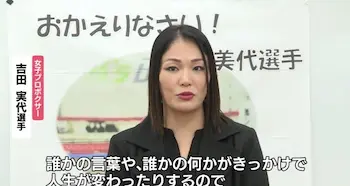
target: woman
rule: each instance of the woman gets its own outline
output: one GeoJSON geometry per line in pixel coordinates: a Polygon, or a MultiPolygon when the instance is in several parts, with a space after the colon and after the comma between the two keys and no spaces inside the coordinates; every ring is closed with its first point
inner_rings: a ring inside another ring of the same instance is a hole
{"type": "Polygon", "coordinates": [[[147,117],[138,125],[113,136],[110,141],[108,156],[115,156],[115,170],[112,165],[107,165],[106,179],[105,186],[113,178],[115,185],[137,185],[141,183],[148,185],[193,185],[223,185],[246,186],[269,186],[267,173],[263,170],[263,157],[255,129],[236,123],[222,113],[220,109],[220,96],[214,55],[210,44],[204,34],[194,27],[186,25],[169,27],[159,34],[155,41],[151,52],[148,85],[149,101],[149,108],[147,117]],[[238,157],[244,158],[245,164],[244,170],[241,170],[242,166],[233,166],[234,158],[238,157]],[[260,168],[256,170],[251,170],[256,164],[248,164],[249,161],[260,161],[260,168]],[[127,164],[130,168],[126,168],[123,159],[128,157],[136,162],[127,164]],[[212,166],[206,158],[217,161],[212,166]],[[218,175],[223,175],[224,179],[216,179],[218,175]],[[172,174],[177,176],[171,179],[172,174]],[[172,161],[162,161],[166,159],[172,161]]]}

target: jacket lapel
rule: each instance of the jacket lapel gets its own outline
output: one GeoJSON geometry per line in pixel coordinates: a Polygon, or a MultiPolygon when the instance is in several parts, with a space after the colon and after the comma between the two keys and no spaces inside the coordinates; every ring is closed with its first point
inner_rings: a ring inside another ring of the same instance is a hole
{"type": "MultiPolygon", "coordinates": [[[[141,123],[137,125],[133,131],[132,138],[129,139],[128,142],[138,146],[135,158],[133,157],[136,161],[137,165],[142,171],[135,169],[131,171],[135,177],[141,173],[151,180],[153,181],[154,175],[158,175],[171,174],[170,169],[162,170],[158,170],[159,160],[167,157],[165,153],[163,142],[163,137],[155,131],[153,130],[151,122],[149,117],[146,117],[141,123]],[[156,169],[158,169],[154,171],[144,170],[143,165],[145,161],[145,158],[152,158],[155,157],[156,169]]],[[[159,184],[159,182],[155,183],[149,182],[150,185],[156,184],[155,185],[159,184]]],[[[166,179],[164,177],[164,184],[162,185],[167,185],[166,179]]]]}
{"type": "MultiPolygon", "coordinates": [[[[199,154],[202,158],[202,159],[209,158],[216,162],[213,169],[205,171],[203,170],[196,173],[198,177],[200,174],[211,175],[221,175],[226,177],[224,178],[229,178],[236,177],[238,174],[234,174],[233,165],[229,165],[227,169],[223,170],[225,166],[222,160],[233,162],[233,158],[239,157],[241,153],[240,150],[236,149],[232,141],[227,139],[234,139],[230,136],[236,135],[235,134],[239,133],[239,129],[235,128],[235,126],[227,124],[223,122],[221,126],[221,133],[214,133],[206,129],[204,130],[204,134],[201,142],[199,154]]],[[[237,178],[233,178],[236,180],[237,178]]]]}
{"type": "Polygon", "coordinates": [[[141,148],[145,149],[146,151],[150,151],[157,154],[164,154],[165,150],[164,152],[163,140],[162,136],[157,133],[153,130],[151,122],[149,117],[146,117],[141,123],[136,126],[132,136],[129,140],[128,142],[129,142],[138,146],[141,148]]]}

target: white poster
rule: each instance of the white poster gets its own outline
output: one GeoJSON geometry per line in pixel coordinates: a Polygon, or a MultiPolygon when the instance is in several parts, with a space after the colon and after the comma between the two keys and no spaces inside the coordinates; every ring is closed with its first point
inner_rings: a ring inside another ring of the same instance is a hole
{"type": "MultiPolygon", "coordinates": [[[[109,140],[112,135],[136,125],[147,113],[147,74],[150,52],[154,39],[161,30],[172,24],[190,24],[201,30],[208,38],[215,52],[222,102],[222,109],[231,119],[256,129],[265,156],[275,163],[273,167],[267,167],[271,186],[311,186],[310,134],[309,65],[308,9],[307,5],[265,1],[146,1],[125,1],[61,0],[41,1],[16,1],[8,11],[8,35],[11,83],[11,127],[12,131],[11,148],[11,186],[33,185],[40,186],[57,184],[64,185],[74,179],[77,186],[79,176],[84,177],[92,168],[71,166],[69,162],[86,161],[81,157],[106,156],[109,140]],[[28,80],[24,85],[18,84],[20,74],[28,80]],[[18,98],[26,92],[25,101],[18,98]],[[25,108],[17,106],[25,104],[25,108]]],[[[100,177],[96,176],[85,185],[98,185],[100,177]]]]}

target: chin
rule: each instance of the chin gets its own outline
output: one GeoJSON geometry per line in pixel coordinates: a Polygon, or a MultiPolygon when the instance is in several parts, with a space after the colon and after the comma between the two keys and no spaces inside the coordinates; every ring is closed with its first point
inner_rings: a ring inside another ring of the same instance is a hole
{"type": "Polygon", "coordinates": [[[200,106],[202,105],[195,105],[191,104],[193,105],[179,105],[174,107],[173,109],[179,112],[193,112],[201,108],[200,106]]]}

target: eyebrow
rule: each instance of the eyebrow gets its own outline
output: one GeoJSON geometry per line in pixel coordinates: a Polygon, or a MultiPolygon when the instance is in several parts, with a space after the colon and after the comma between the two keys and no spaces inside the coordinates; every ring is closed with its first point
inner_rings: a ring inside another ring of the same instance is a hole
{"type": "MultiPolygon", "coordinates": [[[[163,62],[172,61],[176,62],[180,62],[182,61],[176,58],[168,58],[163,62]]],[[[196,59],[192,59],[191,62],[195,62],[202,61],[204,60],[201,58],[194,58],[196,59]]]]}

